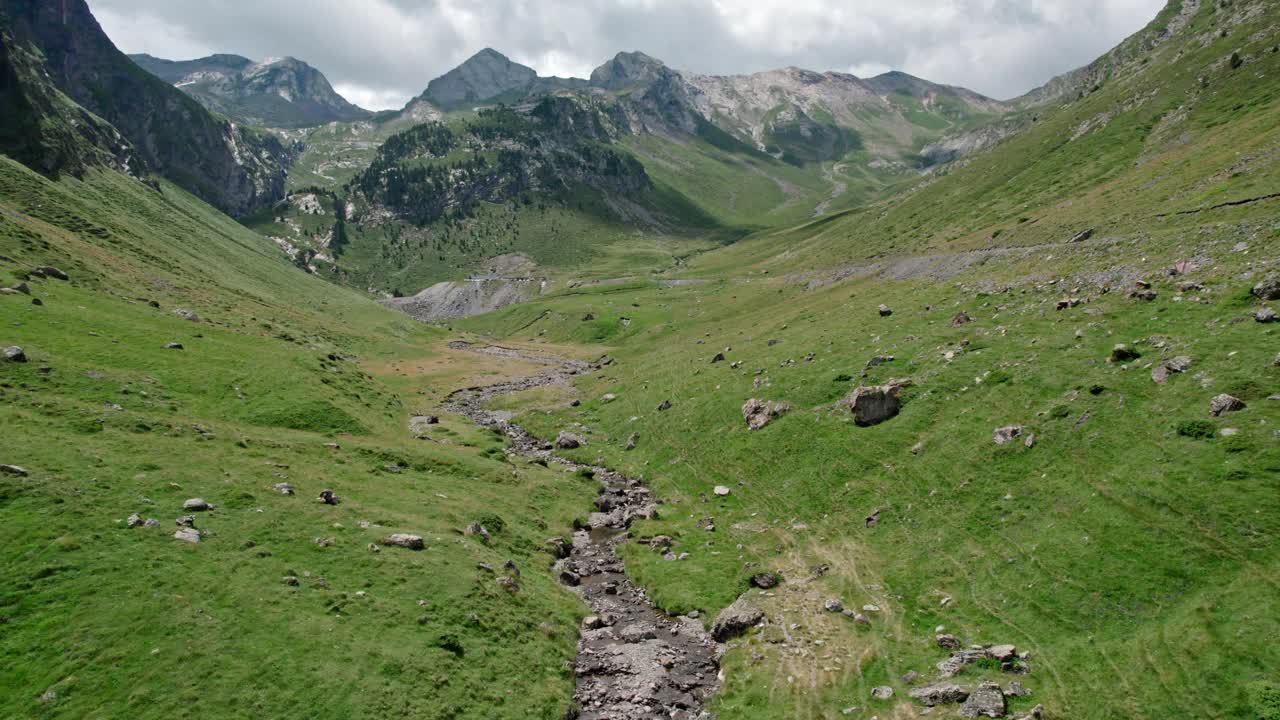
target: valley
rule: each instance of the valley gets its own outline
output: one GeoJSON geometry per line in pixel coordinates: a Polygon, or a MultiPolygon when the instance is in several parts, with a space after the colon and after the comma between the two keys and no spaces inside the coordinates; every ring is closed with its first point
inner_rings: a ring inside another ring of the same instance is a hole
{"type": "Polygon", "coordinates": [[[942,718],[1280,718],[1280,172],[1280,9],[1267,0],[1177,1],[1097,61],[1005,102],[893,71],[870,78],[793,68],[723,77],[679,70],[643,53],[621,52],[584,78],[545,77],[491,49],[432,81],[401,110],[370,112],[346,102],[310,64],[222,55],[176,62],[119,53],[80,0],[55,13],[47,4],[0,0],[0,658],[0,716],[20,718],[146,717],[469,718],[871,719],[942,718]]]}

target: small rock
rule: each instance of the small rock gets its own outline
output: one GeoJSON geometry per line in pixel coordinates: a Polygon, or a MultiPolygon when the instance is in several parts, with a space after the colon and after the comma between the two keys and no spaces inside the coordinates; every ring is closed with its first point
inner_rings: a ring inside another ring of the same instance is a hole
{"type": "Polygon", "coordinates": [[[731,490],[728,486],[718,485],[714,487],[713,491],[716,496],[723,497],[727,496],[731,494],[731,490]]]}
{"type": "Polygon", "coordinates": [[[144,524],[144,519],[139,514],[135,513],[129,516],[126,521],[126,526],[131,529],[139,527],[144,524]]]}
{"type": "Polygon", "coordinates": [[[195,516],[189,515],[179,517],[175,521],[176,525],[180,527],[194,527],[195,523],[195,516]]]}
{"type": "Polygon", "coordinates": [[[295,494],[295,488],[289,483],[283,482],[274,484],[271,489],[275,492],[288,496],[291,496],[295,494]]]}
{"type": "Polygon", "coordinates": [[[742,407],[743,415],[749,430],[758,430],[767,426],[772,420],[782,416],[790,410],[790,406],[785,403],[750,399],[742,407]]]}
{"type": "Polygon", "coordinates": [[[511,593],[515,593],[519,591],[520,587],[517,578],[506,576],[498,576],[495,581],[497,584],[505,590],[511,593]]]}
{"type": "Polygon", "coordinates": [[[893,310],[884,304],[880,304],[878,309],[880,317],[888,317],[893,314],[893,310]]]}
{"type": "Polygon", "coordinates": [[[283,576],[281,579],[282,584],[295,587],[300,585],[300,581],[298,577],[290,575],[291,576],[283,576]]]}
{"type": "Polygon", "coordinates": [[[718,353],[711,359],[711,364],[715,364],[719,363],[724,362],[726,358],[724,353],[718,353]]]}
{"type": "Polygon", "coordinates": [[[1125,362],[1137,359],[1141,357],[1140,353],[1130,348],[1125,344],[1121,343],[1114,346],[1109,358],[1110,362],[1125,362]]]}
{"type": "Polygon", "coordinates": [[[201,322],[201,318],[194,312],[190,310],[182,308],[178,308],[173,311],[174,315],[191,322],[201,322]]]}
{"type": "Polygon", "coordinates": [[[752,576],[750,580],[750,584],[755,587],[762,589],[771,589],[775,587],[779,584],[779,577],[776,573],[770,572],[760,572],[752,576]]]}
{"type": "Polygon", "coordinates": [[[422,536],[402,533],[396,533],[390,535],[385,539],[384,544],[414,550],[421,550],[425,548],[425,544],[422,536]]]}
{"type": "Polygon", "coordinates": [[[823,608],[826,612],[835,613],[841,613],[844,609],[843,604],[839,599],[831,598],[824,602],[823,608]]]}
{"type": "Polygon", "coordinates": [[[183,350],[184,348],[183,344],[175,342],[172,342],[165,345],[165,349],[174,350],[183,350]]]}
{"type": "Polygon", "coordinates": [[[626,451],[634,450],[636,448],[638,440],[640,436],[638,432],[633,432],[629,437],[625,446],[626,451]]]}
{"type": "Polygon", "coordinates": [[[338,505],[339,500],[333,490],[325,489],[319,493],[319,498],[324,504],[331,505],[338,505]]]}
{"type": "Polygon", "coordinates": [[[601,402],[606,404],[612,402],[617,399],[616,395],[612,393],[607,393],[600,398],[601,402]]]}
{"type": "Polygon", "coordinates": [[[184,510],[197,512],[210,510],[212,506],[202,498],[192,498],[185,501],[182,506],[184,510]]]}
{"type": "Polygon", "coordinates": [[[1024,430],[1023,426],[1013,425],[995,429],[993,432],[993,439],[996,444],[1001,445],[1006,444],[1023,435],[1024,430]]]}
{"type": "Polygon", "coordinates": [[[67,273],[60,269],[52,266],[39,266],[33,271],[44,276],[63,281],[68,281],[69,277],[67,273]]]}
{"type": "Polygon", "coordinates": [[[160,526],[160,521],[153,518],[148,518],[143,524],[144,528],[155,528],[160,526]]]}
{"type": "Polygon", "coordinates": [[[670,409],[673,405],[670,400],[665,400],[657,406],[657,411],[662,412],[670,409]]]}
{"type": "Polygon", "coordinates": [[[1076,243],[1087,241],[1093,236],[1095,230],[1094,228],[1090,228],[1077,233],[1072,237],[1071,242],[1076,243]]]}
{"type": "Polygon", "coordinates": [[[1234,412],[1246,409],[1246,404],[1239,399],[1225,393],[1217,396],[1211,399],[1211,415],[1217,417],[1229,412],[1234,412]]]}
{"type": "Polygon", "coordinates": [[[1001,662],[1011,661],[1017,658],[1016,646],[1009,644],[992,645],[984,651],[986,656],[994,660],[1001,662]]]}
{"type": "Polygon", "coordinates": [[[23,348],[18,346],[9,346],[0,351],[5,362],[21,363],[27,363],[28,359],[23,348]]]}
{"type": "Polygon", "coordinates": [[[1256,322],[1265,324],[1277,322],[1280,318],[1272,308],[1268,307],[1265,307],[1258,310],[1253,313],[1256,322]]]}
{"type": "Polygon", "coordinates": [[[482,543],[487,544],[491,541],[491,537],[487,529],[478,523],[470,523],[465,529],[464,533],[468,536],[478,537],[482,543]]]}
{"type": "Polygon", "coordinates": [[[555,448],[561,450],[568,450],[580,448],[583,441],[577,436],[568,432],[563,431],[558,434],[554,444],[555,448]]]}
{"type": "Polygon", "coordinates": [[[5,464],[0,464],[0,473],[21,477],[25,477],[29,475],[28,471],[20,466],[5,464]]]}
{"type": "Polygon", "coordinates": [[[881,700],[887,700],[892,698],[894,694],[893,688],[888,686],[879,686],[872,689],[871,693],[874,698],[881,700]]]}
{"type": "Polygon", "coordinates": [[[966,312],[962,311],[953,317],[951,323],[954,326],[960,326],[971,323],[974,319],[966,312]]]}
{"type": "Polygon", "coordinates": [[[1006,696],[1015,697],[1024,697],[1032,694],[1030,690],[1026,688],[1018,681],[1011,681],[1004,693],[1006,696]]]}
{"type": "Polygon", "coordinates": [[[944,649],[953,650],[958,650],[961,646],[961,642],[954,635],[946,634],[938,634],[935,639],[937,646],[944,649]]]}
{"type": "Polygon", "coordinates": [[[191,543],[199,543],[201,539],[199,531],[192,527],[179,527],[175,532],[173,538],[191,543]]]}

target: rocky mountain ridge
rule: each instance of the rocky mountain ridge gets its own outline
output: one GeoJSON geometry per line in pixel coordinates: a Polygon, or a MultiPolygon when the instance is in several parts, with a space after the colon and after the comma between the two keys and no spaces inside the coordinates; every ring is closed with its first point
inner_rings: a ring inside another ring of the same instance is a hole
{"type": "Polygon", "coordinates": [[[189,61],[171,61],[142,54],[129,57],[143,69],[186,92],[207,108],[249,125],[272,127],[304,127],[370,118],[373,113],[353,105],[336,92],[323,74],[305,62],[291,57],[277,58],[258,62],[236,55],[216,55],[189,61]]]}

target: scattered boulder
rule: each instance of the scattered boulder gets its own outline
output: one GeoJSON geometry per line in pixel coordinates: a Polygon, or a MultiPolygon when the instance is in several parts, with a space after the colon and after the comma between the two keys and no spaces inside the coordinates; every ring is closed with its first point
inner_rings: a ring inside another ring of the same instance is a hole
{"type": "Polygon", "coordinates": [[[876,356],[869,360],[866,366],[867,370],[886,363],[893,362],[896,357],[889,355],[891,356],[876,356]]]}
{"type": "Polygon", "coordinates": [[[152,518],[148,518],[142,525],[146,528],[155,528],[160,526],[160,521],[156,519],[152,518]]]}
{"type": "Polygon", "coordinates": [[[338,497],[331,489],[324,489],[319,494],[319,498],[324,504],[331,505],[337,505],[339,501],[338,497]]]}
{"type": "Polygon", "coordinates": [[[565,559],[570,556],[572,549],[571,543],[560,537],[556,537],[545,540],[544,547],[557,559],[565,559]]]}
{"type": "Polygon", "coordinates": [[[271,489],[275,492],[288,496],[291,496],[295,494],[295,488],[289,483],[283,482],[274,484],[271,489]]]}
{"type": "Polygon", "coordinates": [[[935,706],[944,704],[964,702],[970,695],[970,691],[962,686],[948,682],[941,682],[918,688],[914,688],[909,691],[910,697],[928,706],[935,706]]]}
{"type": "Polygon", "coordinates": [[[299,586],[300,582],[299,578],[295,576],[290,575],[288,576],[283,576],[281,579],[282,584],[293,587],[299,586]]]}
{"type": "Polygon", "coordinates": [[[383,544],[400,547],[412,550],[422,550],[425,546],[424,540],[421,536],[402,533],[396,533],[388,536],[383,544]]]}
{"type": "Polygon", "coordinates": [[[1185,356],[1179,356],[1160,363],[1152,369],[1152,380],[1158,384],[1165,384],[1172,373],[1182,373],[1189,369],[1193,363],[1192,358],[1185,356]]]}
{"type": "Polygon", "coordinates": [[[884,304],[880,304],[878,309],[880,317],[888,317],[893,314],[893,310],[884,304]]]}
{"type": "Polygon", "coordinates": [[[1252,294],[1263,301],[1280,300],[1280,274],[1269,274],[1252,288],[1252,294]]]}
{"type": "Polygon", "coordinates": [[[561,450],[569,450],[579,448],[583,443],[580,437],[566,431],[562,431],[558,435],[554,443],[555,448],[561,450]]]}
{"type": "Polygon", "coordinates": [[[1087,241],[1093,236],[1095,229],[1093,228],[1089,228],[1077,233],[1072,237],[1071,242],[1076,243],[1087,241]]]}
{"type": "Polygon", "coordinates": [[[1244,410],[1247,406],[1242,400],[1225,393],[1217,396],[1211,399],[1211,413],[1215,418],[1226,413],[1244,410]]]}
{"type": "Polygon", "coordinates": [[[779,577],[775,572],[765,572],[757,573],[751,577],[750,584],[755,587],[762,589],[771,589],[777,586],[780,581],[779,577]]]}
{"type": "Polygon", "coordinates": [[[7,362],[20,363],[27,363],[28,359],[23,348],[18,346],[10,346],[4,348],[2,352],[3,360],[7,362]]]}
{"type": "Polygon", "coordinates": [[[966,312],[962,311],[953,317],[951,323],[954,326],[961,326],[973,322],[973,318],[966,312]]]}
{"type": "Polygon", "coordinates": [[[835,613],[839,613],[843,612],[844,608],[842,601],[836,598],[831,598],[824,602],[823,608],[826,612],[835,613]]]}
{"type": "Polygon", "coordinates": [[[742,407],[743,415],[749,430],[758,430],[764,428],[774,419],[780,417],[790,410],[790,406],[785,403],[750,399],[742,407]]]}
{"type": "Polygon", "coordinates": [[[29,286],[24,282],[20,282],[7,290],[27,295],[31,294],[29,286]]]}
{"type": "Polygon", "coordinates": [[[126,526],[131,529],[143,526],[144,524],[144,520],[141,515],[134,513],[129,516],[126,521],[126,526]]]}
{"type": "Polygon", "coordinates": [[[1151,283],[1140,280],[1135,283],[1135,287],[1127,293],[1127,297],[1131,299],[1135,299],[1148,302],[1153,301],[1158,297],[1157,292],[1151,288],[1151,283]]]}
{"type": "Polygon", "coordinates": [[[938,634],[935,639],[937,646],[940,648],[951,650],[958,650],[961,646],[961,642],[954,635],[946,634],[938,634]]]}
{"type": "Polygon", "coordinates": [[[713,491],[715,495],[721,497],[725,497],[731,494],[731,490],[728,486],[718,485],[714,487],[713,491]]]}
{"type": "Polygon", "coordinates": [[[665,400],[657,406],[657,411],[662,412],[669,410],[673,405],[669,399],[665,400]]]}
{"type": "Polygon", "coordinates": [[[899,413],[901,405],[900,391],[904,384],[895,381],[883,386],[864,386],[856,389],[845,399],[854,416],[855,424],[861,427],[867,427],[876,425],[894,417],[899,413]]]}
{"type": "Polygon", "coordinates": [[[1029,696],[1033,693],[1017,681],[1011,681],[1003,693],[1008,697],[1022,697],[1029,696]]]}
{"type": "Polygon", "coordinates": [[[29,472],[25,469],[19,466],[7,464],[0,464],[0,473],[21,477],[25,477],[29,475],[29,472]]]}
{"type": "Polygon", "coordinates": [[[625,449],[629,451],[635,449],[637,445],[640,436],[638,432],[632,432],[627,441],[625,447],[625,449]]]}
{"type": "Polygon", "coordinates": [[[498,585],[505,590],[513,594],[519,591],[520,588],[519,583],[517,578],[509,576],[500,576],[495,579],[495,581],[498,585]]]}
{"type": "Polygon", "coordinates": [[[199,531],[192,527],[179,527],[175,532],[173,538],[191,543],[199,543],[202,539],[199,531]]]}
{"type": "Polygon", "coordinates": [[[1017,654],[1016,647],[1011,644],[1000,644],[998,645],[993,645],[985,649],[985,653],[987,657],[1000,662],[1009,662],[1017,659],[1017,654]]]}
{"type": "Polygon", "coordinates": [[[1276,311],[1269,307],[1264,307],[1252,313],[1257,323],[1267,324],[1277,322],[1280,318],[1277,314],[1276,311]]]}
{"type": "Polygon", "coordinates": [[[1141,357],[1140,353],[1123,343],[1114,345],[1109,358],[1109,362],[1125,362],[1137,359],[1141,357]]]}
{"type": "Polygon", "coordinates": [[[711,629],[711,633],[714,639],[720,642],[724,642],[743,633],[761,621],[764,617],[763,611],[753,605],[744,597],[739,597],[735,602],[721,611],[716,617],[711,629]]]}
{"type": "Polygon", "coordinates": [[[188,309],[178,308],[173,311],[174,315],[191,322],[201,322],[201,318],[194,312],[188,309]]]}
{"type": "Polygon", "coordinates": [[[712,359],[711,362],[713,364],[724,362],[726,358],[725,354],[721,352],[716,354],[712,359]]]}
{"type": "Polygon", "coordinates": [[[60,269],[52,266],[38,266],[33,272],[45,277],[52,278],[63,281],[69,281],[69,277],[67,273],[60,269]]]}
{"type": "Polygon", "coordinates": [[[871,694],[875,699],[882,700],[888,700],[892,698],[894,694],[893,688],[888,686],[878,686],[872,689],[871,694]]]}
{"type": "Polygon", "coordinates": [[[979,717],[1002,718],[1007,714],[1007,703],[1003,692],[998,684],[987,682],[983,682],[969,696],[959,710],[959,716],[973,718],[979,717]]]}
{"type": "Polygon", "coordinates": [[[182,506],[184,510],[196,512],[205,511],[212,509],[212,507],[207,501],[202,498],[192,498],[185,501],[182,506]]]}
{"type": "Polygon", "coordinates": [[[487,544],[490,542],[491,538],[490,534],[485,527],[479,523],[471,523],[465,528],[464,535],[478,537],[482,543],[487,544]]]}
{"type": "Polygon", "coordinates": [[[176,525],[180,527],[194,527],[195,523],[195,517],[191,515],[187,515],[179,517],[175,521],[176,525]]]}
{"type": "Polygon", "coordinates": [[[1006,444],[1023,435],[1024,430],[1023,426],[1013,425],[995,429],[993,432],[993,439],[996,444],[1001,445],[1006,444]]]}
{"type": "Polygon", "coordinates": [[[174,350],[184,350],[184,347],[182,343],[173,342],[165,344],[165,349],[174,350]]]}

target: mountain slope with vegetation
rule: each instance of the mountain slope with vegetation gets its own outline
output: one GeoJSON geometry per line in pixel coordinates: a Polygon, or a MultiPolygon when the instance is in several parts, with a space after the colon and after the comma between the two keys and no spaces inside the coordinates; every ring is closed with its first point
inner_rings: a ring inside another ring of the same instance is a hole
{"type": "MultiPolygon", "coordinates": [[[[5,33],[0,62],[0,230],[0,654],[0,716],[168,718],[197,706],[209,717],[595,718],[603,713],[588,689],[615,678],[632,715],[805,720],[980,716],[1054,720],[1272,718],[1280,700],[1280,355],[1280,222],[1280,10],[1270,0],[1172,1],[1151,25],[1069,82],[1055,81],[1035,106],[956,121],[991,134],[956,161],[920,174],[859,175],[828,158],[792,162],[755,145],[754,134],[706,122],[675,72],[631,54],[592,77],[598,91],[560,90],[486,108],[373,119],[287,135],[326,138],[285,200],[238,223],[166,178],[138,177],[127,135],[45,79],[41,47],[5,33]],[[422,324],[369,298],[470,276],[479,284],[518,280],[538,289],[491,313],[422,324]],[[682,676],[690,657],[669,657],[672,627],[696,639],[712,632],[698,679],[682,676]],[[591,548],[604,535],[619,542],[607,576],[588,573],[563,540],[591,548]],[[670,615],[651,628],[623,605],[638,593],[670,615]]],[[[876,91],[934,107],[981,101],[892,75],[876,91]]]]}

